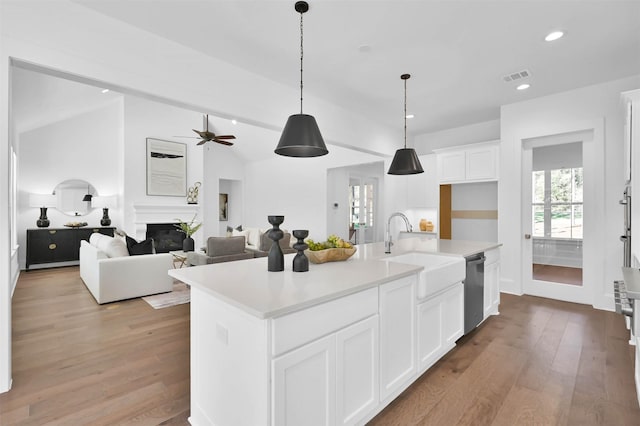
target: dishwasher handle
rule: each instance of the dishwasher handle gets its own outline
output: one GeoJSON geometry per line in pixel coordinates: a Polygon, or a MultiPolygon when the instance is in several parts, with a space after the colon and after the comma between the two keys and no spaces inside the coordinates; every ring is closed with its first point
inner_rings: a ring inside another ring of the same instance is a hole
{"type": "Polygon", "coordinates": [[[469,260],[468,259],[467,264],[477,264],[485,262],[486,258],[487,257],[483,256],[482,257],[475,259],[469,260]]]}

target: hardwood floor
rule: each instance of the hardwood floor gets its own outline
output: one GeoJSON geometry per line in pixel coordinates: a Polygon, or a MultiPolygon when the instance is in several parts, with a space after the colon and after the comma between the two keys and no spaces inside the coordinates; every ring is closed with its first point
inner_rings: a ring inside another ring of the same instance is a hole
{"type": "Polygon", "coordinates": [[[532,275],[534,280],[547,281],[582,286],[583,281],[582,272],[582,268],[578,268],[538,264],[533,264],[532,275]]]}
{"type": "MultiPolygon", "coordinates": [[[[13,300],[13,390],[0,396],[0,425],[114,425],[129,424],[152,425],[187,425],[189,410],[189,304],[155,310],[139,299],[98,306],[80,280],[77,267],[22,272],[13,300]]],[[[503,294],[499,316],[491,317],[474,332],[460,340],[458,346],[437,363],[369,424],[376,425],[639,425],[640,416],[633,378],[633,347],[628,345],[628,335],[622,316],[580,305],[527,296],[520,297],[503,294]]]]}
{"type": "Polygon", "coordinates": [[[77,267],[22,272],[13,299],[13,386],[10,392],[0,395],[0,425],[31,425],[54,424],[66,425],[165,424],[186,424],[189,411],[189,304],[155,310],[140,298],[98,306],[81,281],[77,267]]]}
{"type": "Polygon", "coordinates": [[[587,306],[534,297],[503,294],[500,307],[501,315],[491,317],[473,332],[458,341],[458,346],[444,357],[373,420],[370,425],[635,425],[640,425],[640,414],[633,376],[634,347],[629,345],[623,317],[612,312],[600,311],[587,306]]]}

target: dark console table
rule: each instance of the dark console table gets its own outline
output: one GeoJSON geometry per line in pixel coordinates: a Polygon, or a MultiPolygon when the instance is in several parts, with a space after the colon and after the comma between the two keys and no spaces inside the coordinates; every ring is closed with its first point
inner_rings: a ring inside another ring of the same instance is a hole
{"type": "Polygon", "coordinates": [[[29,269],[30,265],[74,261],[79,261],[80,240],[88,240],[92,233],[97,232],[110,236],[114,235],[115,227],[83,227],[81,228],[49,228],[27,229],[27,236],[26,263],[26,269],[29,269]]]}

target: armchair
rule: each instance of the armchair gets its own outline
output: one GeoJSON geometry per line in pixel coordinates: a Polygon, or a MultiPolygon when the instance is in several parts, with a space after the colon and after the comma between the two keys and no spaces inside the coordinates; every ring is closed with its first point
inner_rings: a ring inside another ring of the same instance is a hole
{"type": "Polygon", "coordinates": [[[249,252],[245,250],[245,236],[237,236],[235,237],[209,237],[207,240],[206,253],[190,252],[187,253],[187,260],[188,264],[193,266],[211,264],[246,259],[250,259],[254,257],[253,253],[249,252]]]}

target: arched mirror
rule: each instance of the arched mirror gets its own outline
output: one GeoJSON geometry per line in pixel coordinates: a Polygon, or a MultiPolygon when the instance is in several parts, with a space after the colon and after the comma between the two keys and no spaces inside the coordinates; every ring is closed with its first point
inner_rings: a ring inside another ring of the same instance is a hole
{"type": "Polygon", "coordinates": [[[92,211],[91,202],[92,197],[98,195],[96,189],[86,181],[78,179],[73,179],[61,182],[55,187],[54,192],[57,198],[57,202],[56,209],[63,213],[72,216],[82,216],[87,214],[92,211]]]}

